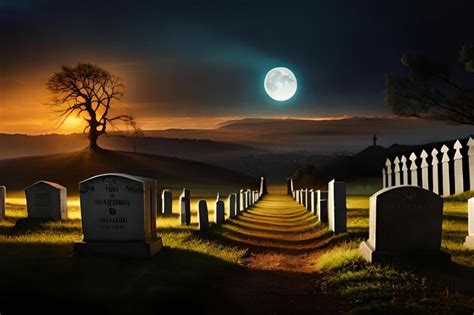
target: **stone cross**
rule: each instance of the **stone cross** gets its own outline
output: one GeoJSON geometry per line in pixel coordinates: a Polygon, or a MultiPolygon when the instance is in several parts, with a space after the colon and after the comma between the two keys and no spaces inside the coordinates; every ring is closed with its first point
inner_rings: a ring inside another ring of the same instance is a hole
{"type": "Polygon", "coordinates": [[[198,203],[198,223],[199,229],[200,231],[204,231],[208,229],[209,227],[208,209],[206,200],[200,200],[198,203]]]}
{"type": "Polygon", "coordinates": [[[445,145],[443,145],[441,149],[441,151],[443,154],[441,162],[442,162],[442,178],[443,184],[442,182],[443,192],[443,196],[447,196],[450,195],[450,182],[449,163],[450,159],[448,155],[449,148],[445,145]]]}
{"type": "Polygon", "coordinates": [[[397,155],[396,158],[394,160],[394,170],[395,182],[395,186],[399,186],[401,183],[401,178],[400,165],[400,161],[397,155]]]}
{"type": "Polygon", "coordinates": [[[411,185],[416,186],[418,186],[418,177],[417,172],[418,166],[417,168],[416,161],[417,157],[415,153],[413,151],[410,156],[409,158],[411,162],[410,166],[411,176],[411,185]]]}
{"type": "Polygon", "coordinates": [[[391,165],[392,165],[391,161],[387,158],[385,165],[387,169],[387,187],[391,187],[393,185],[392,182],[392,169],[391,165]]]}
{"type": "Polygon", "coordinates": [[[462,159],[463,159],[462,155],[460,151],[462,147],[462,146],[459,140],[457,140],[452,148],[456,151],[455,152],[453,159],[454,163],[454,172],[455,192],[456,194],[464,192],[463,166],[463,164],[462,159]]]}
{"type": "Polygon", "coordinates": [[[440,250],[441,246],[443,208],[443,201],[440,196],[428,190],[408,185],[382,189],[370,197],[369,223],[369,237],[367,241],[361,243],[359,249],[363,257],[369,262],[384,263],[404,262],[445,263],[450,262],[450,255],[440,250]]]}
{"type": "Polygon", "coordinates": [[[190,190],[183,188],[183,192],[181,194],[179,199],[180,207],[180,219],[181,225],[189,225],[190,223],[191,216],[190,205],[190,190]]]}
{"type": "Polygon", "coordinates": [[[420,155],[420,156],[422,160],[420,165],[421,169],[422,181],[421,183],[423,188],[428,190],[429,188],[428,169],[429,164],[427,163],[426,159],[428,156],[427,152],[424,150],[423,150],[420,155]]]}
{"type": "Polygon", "coordinates": [[[67,219],[67,189],[59,184],[42,180],[31,185],[26,188],[25,191],[27,205],[28,218],[51,219],[59,220],[62,219],[67,219]]]}
{"type": "Polygon", "coordinates": [[[0,186],[0,218],[2,218],[5,216],[6,208],[6,187],[4,186],[0,186]]]}
{"type": "Polygon", "coordinates": [[[439,194],[439,181],[438,166],[439,162],[437,157],[438,151],[436,148],[434,148],[431,153],[432,159],[432,173],[433,191],[434,193],[439,194]]]}
{"type": "Polygon", "coordinates": [[[408,168],[406,162],[407,164],[407,158],[403,155],[402,154],[401,161],[402,165],[401,169],[403,176],[403,183],[404,185],[408,185],[408,168]]]}
{"type": "Polygon", "coordinates": [[[217,197],[215,202],[214,221],[216,224],[220,224],[224,223],[225,219],[225,209],[224,202],[221,200],[220,199],[219,193],[218,192],[217,197]]]}
{"type": "Polygon", "coordinates": [[[171,215],[172,213],[172,194],[171,190],[165,189],[162,192],[162,210],[164,215],[171,215]]]}
{"type": "Polygon", "coordinates": [[[347,220],[346,197],[346,186],[344,182],[337,182],[333,180],[328,183],[328,220],[329,230],[333,231],[336,234],[346,232],[347,228],[347,220]]]}

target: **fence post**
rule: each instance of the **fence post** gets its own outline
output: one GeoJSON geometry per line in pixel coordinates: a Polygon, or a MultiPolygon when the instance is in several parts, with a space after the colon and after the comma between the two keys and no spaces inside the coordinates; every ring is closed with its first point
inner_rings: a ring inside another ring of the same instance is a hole
{"type": "Polygon", "coordinates": [[[421,164],[422,183],[422,188],[429,190],[428,170],[428,166],[429,166],[426,160],[426,159],[428,156],[427,152],[424,150],[423,150],[420,155],[421,159],[422,159],[421,164]]]}
{"type": "Polygon", "coordinates": [[[442,176],[443,186],[442,184],[443,190],[443,196],[447,196],[450,195],[450,181],[449,166],[449,162],[450,160],[448,154],[449,148],[445,145],[443,145],[441,149],[442,154],[443,152],[442,161],[442,176]]]}
{"type": "Polygon", "coordinates": [[[439,181],[438,166],[439,162],[437,157],[438,151],[436,148],[434,148],[431,153],[432,159],[432,171],[433,185],[433,189],[432,189],[434,193],[439,194],[439,181]]]}
{"type": "Polygon", "coordinates": [[[454,162],[454,174],[455,188],[455,192],[456,194],[461,193],[464,191],[463,168],[462,159],[463,158],[461,152],[460,154],[460,149],[463,147],[458,139],[454,144],[453,149],[454,147],[455,153],[453,158],[454,162]]]}
{"type": "Polygon", "coordinates": [[[387,187],[392,187],[392,174],[391,161],[387,158],[386,162],[387,174],[387,187]]]}
{"type": "Polygon", "coordinates": [[[411,185],[416,186],[418,186],[418,182],[417,169],[416,160],[417,158],[415,153],[413,151],[410,156],[409,158],[411,162],[410,168],[411,172],[411,185]]]}
{"type": "Polygon", "coordinates": [[[400,161],[398,157],[399,156],[397,156],[394,161],[394,170],[395,182],[395,186],[399,186],[401,184],[401,180],[400,165],[399,166],[400,161]]]}
{"type": "Polygon", "coordinates": [[[406,157],[403,154],[401,160],[402,164],[402,168],[403,178],[403,183],[404,185],[408,185],[408,168],[406,163],[407,161],[406,157]]]}
{"type": "Polygon", "coordinates": [[[469,181],[470,185],[469,189],[472,190],[474,190],[474,139],[470,137],[467,143],[468,149],[468,155],[469,175],[469,181]]]}

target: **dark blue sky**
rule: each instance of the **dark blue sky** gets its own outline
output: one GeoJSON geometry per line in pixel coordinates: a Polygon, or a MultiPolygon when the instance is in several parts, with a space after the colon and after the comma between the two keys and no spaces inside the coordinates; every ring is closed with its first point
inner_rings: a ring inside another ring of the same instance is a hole
{"type": "Polygon", "coordinates": [[[44,87],[44,79],[62,63],[93,62],[120,74],[127,82],[127,96],[125,102],[143,117],[164,116],[265,116],[376,115],[390,113],[384,102],[384,73],[403,72],[400,62],[400,55],[407,52],[428,54],[452,64],[456,69],[459,49],[466,40],[474,40],[474,1],[240,1],[204,1],[192,0],[153,1],[21,1],[0,0],[0,69],[3,92],[14,91],[37,78],[37,87],[44,87]],[[297,96],[286,104],[277,104],[265,95],[262,79],[270,67],[282,65],[291,68],[297,76],[300,84],[297,96]]]}

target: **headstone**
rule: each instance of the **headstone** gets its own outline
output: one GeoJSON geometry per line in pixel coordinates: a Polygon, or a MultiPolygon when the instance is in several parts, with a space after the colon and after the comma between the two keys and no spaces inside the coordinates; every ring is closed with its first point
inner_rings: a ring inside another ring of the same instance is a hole
{"type": "Polygon", "coordinates": [[[241,211],[245,210],[245,194],[243,189],[241,189],[239,193],[239,211],[241,211]]]}
{"type": "Polygon", "coordinates": [[[361,244],[359,248],[362,255],[368,262],[446,262],[450,261],[450,255],[440,250],[442,230],[443,201],[440,196],[428,190],[418,187],[404,185],[397,187],[383,189],[371,196],[370,201],[369,224],[369,239],[361,244]]]}
{"type": "Polygon", "coordinates": [[[467,152],[468,158],[469,178],[470,187],[469,185],[470,190],[474,190],[474,139],[470,137],[467,143],[468,149],[468,154],[467,152]]]}
{"type": "Polygon", "coordinates": [[[171,215],[172,213],[172,193],[170,190],[166,189],[162,191],[162,210],[164,215],[171,215]]]}
{"type": "Polygon", "coordinates": [[[463,162],[462,160],[463,158],[461,153],[460,150],[462,146],[459,140],[457,140],[454,145],[453,147],[455,151],[454,158],[453,156],[454,164],[454,174],[455,192],[456,194],[464,192],[463,166],[463,162]]]}
{"type": "Polygon", "coordinates": [[[328,223],[328,192],[326,191],[317,190],[317,205],[316,203],[317,209],[317,215],[320,221],[324,223],[328,223]]]}
{"type": "Polygon", "coordinates": [[[416,164],[417,157],[415,153],[411,153],[411,154],[409,158],[411,162],[410,166],[411,176],[411,185],[416,186],[418,186],[418,179],[417,170],[418,168],[416,164]]]}
{"type": "Polygon", "coordinates": [[[445,145],[443,145],[441,149],[441,151],[443,154],[441,162],[442,162],[442,181],[443,193],[442,191],[443,196],[449,196],[450,194],[450,182],[449,163],[450,159],[448,155],[449,148],[445,145]]]}
{"type": "Polygon", "coordinates": [[[428,190],[429,188],[428,170],[428,166],[429,166],[426,160],[426,159],[428,156],[427,152],[424,150],[423,150],[420,155],[420,156],[422,160],[420,165],[421,169],[422,178],[421,183],[421,187],[428,190]]]}
{"type": "Polygon", "coordinates": [[[403,177],[402,175],[403,183],[404,185],[408,185],[408,173],[407,160],[405,156],[403,154],[401,158],[402,168],[401,166],[402,173],[403,177]]]}
{"type": "Polygon", "coordinates": [[[382,187],[385,188],[387,187],[387,178],[386,171],[385,167],[383,168],[382,169],[382,187]]]}
{"type": "Polygon", "coordinates": [[[238,199],[235,193],[233,193],[228,196],[228,200],[229,216],[231,218],[237,216],[238,212],[238,205],[237,201],[238,199]]]}
{"type": "Polygon", "coordinates": [[[432,159],[432,164],[431,162],[432,168],[431,167],[432,173],[432,177],[433,189],[432,189],[434,193],[439,194],[439,182],[438,165],[439,161],[438,160],[437,155],[439,152],[434,148],[431,153],[432,159]]]}
{"type": "Polygon", "coordinates": [[[0,218],[2,218],[5,216],[6,210],[6,187],[4,186],[0,186],[0,218]]]}
{"type": "Polygon", "coordinates": [[[217,197],[215,202],[214,221],[217,224],[221,224],[225,222],[225,207],[224,203],[220,198],[219,194],[217,194],[217,197]]]}
{"type": "Polygon", "coordinates": [[[287,195],[292,195],[292,189],[291,185],[292,186],[291,184],[292,180],[291,178],[287,178],[287,195]]]}
{"type": "Polygon", "coordinates": [[[28,216],[29,218],[48,219],[53,219],[58,220],[63,219],[67,219],[67,189],[64,187],[56,183],[45,181],[40,181],[28,186],[25,190],[28,216]]]}
{"type": "Polygon", "coordinates": [[[387,187],[389,187],[393,186],[392,179],[392,169],[391,162],[387,157],[385,165],[387,170],[387,187]]]}
{"type": "Polygon", "coordinates": [[[79,183],[83,236],[83,241],[74,244],[74,249],[78,254],[92,254],[96,253],[144,257],[154,255],[162,246],[161,238],[157,237],[156,222],[156,200],[157,188],[153,179],[146,178],[124,174],[113,173],[97,175],[79,183]]]}
{"type": "Polygon", "coordinates": [[[181,225],[190,225],[191,221],[190,197],[190,190],[183,188],[183,192],[181,194],[179,198],[180,208],[180,219],[181,225]]]}
{"type": "Polygon", "coordinates": [[[468,235],[465,240],[464,246],[468,247],[469,248],[474,249],[474,197],[468,200],[468,235]]]}
{"type": "Polygon", "coordinates": [[[261,177],[260,186],[259,195],[260,197],[266,195],[268,192],[266,180],[264,177],[261,177]]]}
{"type": "Polygon", "coordinates": [[[333,231],[336,234],[346,232],[347,228],[347,220],[346,197],[346,186],[344,182],[337,182],[333,180],[328,183],[328,220],[329,230],[333,231]]]}
{"type": "Polygon", "coordinates": [[[200,200],[198,204],[198,220],[199,230],[202,231],[206,230],[210,227],[209,226],[208,209],[206,200],[200,200]]]}
{"type": "Polygon", "coordinates": [[[309,209],[308,209],[312,214],[316,214],[315,209],[316,211],[315,200],[315,193],[313,189],[310,189],[309,192],[309,209]]]}
{"type": "Polygon", "coordinates": [[[400,165],[400,161],[398,157],[399,156],[397,156],[394,161],[394,170],[395,182],[395,186],[397,186],[401,185],[401,178],[400,165]]]}

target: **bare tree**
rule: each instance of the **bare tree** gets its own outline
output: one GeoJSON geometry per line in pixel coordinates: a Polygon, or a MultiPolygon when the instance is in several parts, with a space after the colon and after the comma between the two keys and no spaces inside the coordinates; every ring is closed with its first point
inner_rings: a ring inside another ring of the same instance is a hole
{"type": "MultiPolygon", "coordinates": [[[[386,102],[392,109],[395,114],[404,117],[416,117],[426,119],[441,120],[456,124],[474,125],[474,86],[465,86],[454,81],[450,76],[448,72],[447,67],[428,58],[423,56],[404,54],[401,59],[402,64],[407,67],[409,71],[409,75],[405,76],[401,75],[386,75],[385,81],[386,87],[386,102]]],[[[470,73],[474,73],[474,42],[469,42],[464,45],[460,54],[459,61],[463,66],[466,72],[470,73]]]]}
{"type": "Polygon", "coordinates": [[[47,82],[47,88],[54,94],[52,106],[59,109],[54,109],[59,115],[58,122],[60,126],[72,115],[82,118],[88,123],[82,132],[89,132],[89,149],[94,150],[100,149],[97,142],[99,137],[107,132],[107,126],[114,128],[117,123],[121,123],[137,131],[139,129],[133,117],[128,115],[123,115],[111,116],[111,109],[112,101],[120,99],[123,95],[124,86],[119,78],[111,74],[107,71],[95,65],[90,64],[80,63],[73,67],[67,66],[62,66],[60,71],[55,73],[47,82]]]}

